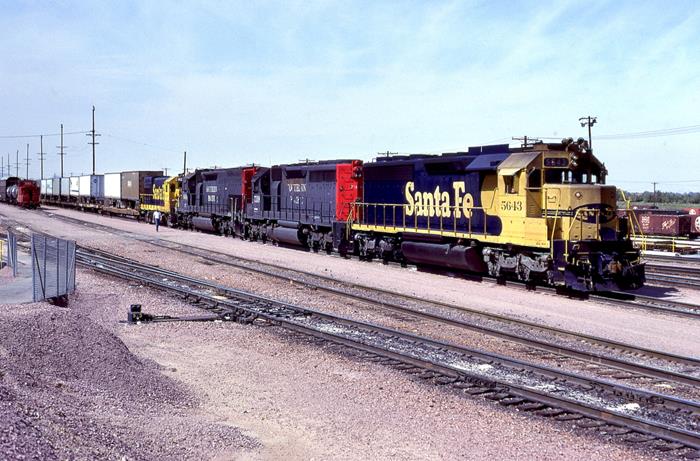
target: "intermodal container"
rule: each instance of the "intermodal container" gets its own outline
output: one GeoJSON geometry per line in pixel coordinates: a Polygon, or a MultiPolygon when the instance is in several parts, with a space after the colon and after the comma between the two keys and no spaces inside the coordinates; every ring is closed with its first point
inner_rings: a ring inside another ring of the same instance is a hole
{"type": "Polygon", "coordinates": [[[80,178],[79,176],[69,177],[69,194],[71,197],[75,196],[75,197],[79,196],[80,190],[80,178]]]}
{"type": "Polygon", "coordinates": [[[41,180],[41,194],[45,196],[49,196],[53,195],[53,180],[49,179],[45,179],[41,180]]]}
{"type": "Polygon", "coordinates": [[[141,194],[152,194],[152,178],[164,175],[161,171],[133,171],[131,172],[123,172],[121,175],[121,187],[122,199],[136,201],[140,200],[141,194]]]}
{"type": "Polygon", "coordinates": [[[60,196],[61,186],[61,179],[59,178],[54,178],[50,181],[52,181],[52,195],[55,196],[60,196]]]}
{"type": "Polygon", "coordinates": [[[103,189],[105,198],[114,199],[121,199],[121,173],[106,173],[104,176],[104,185],[103,189]]]}
{"type": "Polygon", "coordinates": [[[61,197],[68,197],[70,194],[70,178],[68,177],[64,177],[60,178],[60,193],[61,197]]]}
{"type": "Polygon", "coordinates": [[[80,196],[82,197],[101,198],[104,194],[104,175],[86,175],[80,177],[80,196]]]}

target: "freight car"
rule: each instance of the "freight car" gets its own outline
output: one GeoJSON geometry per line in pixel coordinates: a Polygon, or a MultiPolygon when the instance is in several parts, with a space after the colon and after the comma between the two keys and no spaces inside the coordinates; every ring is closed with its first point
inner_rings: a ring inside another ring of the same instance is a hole
{"type": "Polygon", "coordinates": [[[40,204],[40,188],[35,181],[29,180],[23,180],[17,177],[9,177],[5,179],[0,179],[0,201],[18,206],[24,208],[37,208],[40,204]]]}
{"type": "Polygon", "coordinates": [[[619,214],[624,212],[632,217],[632,222],[635,232],[645,236],[678,237],[685,237],[693,239],[700,236],[700,221],[697,216],[692,214],[685,210],[636,209],[632,210],[620,210],[619,214]]]}

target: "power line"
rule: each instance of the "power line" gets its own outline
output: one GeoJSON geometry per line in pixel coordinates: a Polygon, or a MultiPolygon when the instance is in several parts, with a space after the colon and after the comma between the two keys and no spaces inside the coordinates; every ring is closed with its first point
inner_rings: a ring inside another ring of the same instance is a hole
{"type": "Polygon", "coordinates": [[[176,152],[178,153],[182,151],[174,148],[159,146],[147,143],[140,141],[127,138],[121,136],[117,136],[112,134],[104,134],[104,136],[123,141],[131,143],[145,146],[164,151],[170,151],[174,153],[176,152]]]}
{"type": "Polygon", "coordinates": [[[627,133],[600,135],[596,138],[603,139],[625,139],[670,136],[695,133],[700,131],[700,125],[692,125],[688,126],[656,130],[627,133]]]}
{"type": "Polygon", "coordinates": [[[83,134],[91,133],[88,131],[74,131],[76,132],[58,133],[41,134],[21,135],[0,135],[0,139],[10,139],[31,138],[39,138],[42,136],[46,137],[66,135],[83,134]]]}
{"type": "MultiPolygon", "coordinates": [[[[673,128],[654,130],[636,132],[598,135],[596,138],[600,140],[613,140],[636,139],[659,137],[680,135],[687,134],[700,133],[700,125],[691,125],[689,126],[677,127],[673,128]]],[[[541,139],[552,140],[558,140],[562,138],[558,137],[537,137],[541,139]]]]}
{"type": "Polygon", "coordinates": [[[613,182],[617,183],[652,184],[652,183],[661,184],[683,184],[700,183],[700,179],[698,180],[676,180],[662,181],[658,181],[646,180],[648,181],[640,180],[621,180],[617,179],[613,182]]]}

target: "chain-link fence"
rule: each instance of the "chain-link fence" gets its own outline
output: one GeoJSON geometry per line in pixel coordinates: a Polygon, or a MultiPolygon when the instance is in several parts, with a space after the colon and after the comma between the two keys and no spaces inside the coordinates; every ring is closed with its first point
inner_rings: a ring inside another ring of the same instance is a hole
{"type": "Polygon", "coordinates": [[[17,236],[10,231],[8,231],[8,235],[6,240],[0,240],[0,262],[0,268],[2,268],[2,263],[4,263],[11,268],[13,277],[17,276],[18,265],[17,260],[17,236]]]}
{"type": "Polygon", "coordinates": [[[33,296],[34,302],[50,298],[57,298],[75,292],[75,258],[76,246],[75,241],[65,240],[43,235],[33,234],[31,242],[33,296]]]}

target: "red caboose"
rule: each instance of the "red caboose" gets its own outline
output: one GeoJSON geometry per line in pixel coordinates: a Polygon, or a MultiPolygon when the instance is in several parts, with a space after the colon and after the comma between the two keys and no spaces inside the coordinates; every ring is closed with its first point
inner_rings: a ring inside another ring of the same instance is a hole
{"type": "Polygon", "coordinates": [[[16,202],[18,206],[25,208],[37,208],[40,204],[40,189],[36,182],[31,180],[21,180],[15,187],[17,188],[16,197],[16,202]]]}

